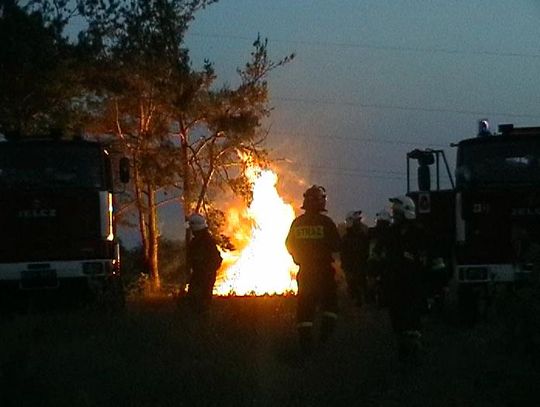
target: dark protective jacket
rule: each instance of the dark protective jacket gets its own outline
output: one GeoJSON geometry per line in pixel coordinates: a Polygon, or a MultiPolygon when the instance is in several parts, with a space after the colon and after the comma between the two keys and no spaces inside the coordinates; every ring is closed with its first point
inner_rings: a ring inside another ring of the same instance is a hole
{"type": "Polygon", "coordinates": [[[218,250],[215,241],[208,231],[208,229],[195,234],[188,244],[188,264],[192,272],[190,282],[190,287],[198,286],[202,285],[207,286],[215,282],[216,273],[222,262],[222,258],[218,250]]]}
{"type": "Polygon", "coordinates": [[[370,228],[369,233],[369,259],[376,261],[386,261],[388,257],[387,249],[391,231],[390,223],[377,223],[374,227],[370,228]]]}
{"type": "Polygon", "coordinates": [[[389,222],[377,222],[377,224],[369,230],[369,251],[368,260],[366,266],[366,271],[368,284],[368,288],[372,293],[379,307],[384,308],[388,307],[388,301],[387,297],[389,289],[388,287],[389,279],[389,260],[387,251],[388,249],[391,230],[389,222]]]}
{"type": "Polygon", "coordinates": [[[342,267],[345,273],[365,273],[365,268],[369,254],[369,241],[367,227],[363,230],[362,225],[355,225],[347,229],[347,230],[342,239],[342,242],[340,254],[342,267]]]}
{"type": "Polygon", "coordinates": [[[335,223],[327,216],[318,212],[314,213],[307,212],[297,217],[292,223],[286,241],[286,245],[287,249],[293,258],[294,262],[302,268],[321,267],[326,267],[333,263],[332,253],[338,252],[340,248],[340,238],[335,223]]]}
{"type": "Polygon", "coordinates": [[[426,234],[414,222],[406,221],[399,224],[392,225],[388,234],[386,242],[386,251],[388,258],[388,284],[386,288],[388,291],[385,296],[387,298],[392,324],[395,331],[400,332],[420,329],[420,318],[423,311],[424,302],[423,287],[423,278],[427,265],[429,246],[426,234]]]}
{"type": "Polygon", "coordinates": [[[297,321],[300,327],[305,325],[306,330],[310,331],[317,308],[320,308],[325,316],[322,330],[326,332],[325,337],[330,331],[337,314],[337,292],[334,274],[332,254],[338,252],[340,247],[340,238],[335,224],[329,217],[318,212],[309,211],[295,219],[292,223],[285,243],[288,250],[296,264],[300,266],[297,278],[298,285],[297,308],[297,321]]]}

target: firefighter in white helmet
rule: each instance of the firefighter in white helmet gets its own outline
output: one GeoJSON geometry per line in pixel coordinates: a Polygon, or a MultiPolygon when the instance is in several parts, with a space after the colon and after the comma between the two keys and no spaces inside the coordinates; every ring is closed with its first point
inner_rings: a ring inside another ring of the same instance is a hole
{"type": "Polygon", "coordinates": [[[340,253],[341,265],[346,278],[349,295],[356,305],[360,306],[367,300],[366,295],[366,286],[367,282],[366,275],[366,269],[369,251],[369,247],[368,226],[363,221],[361,210],[350,211],[346,217],[346,231],[342,239],[342,244],[340,253]]]}
{"type": "Polygon", "coordinates": [[[297,278],[298,285],[297,306],[297,325],[301,349],[304,356],[310,355],[312,348],[312,333],[316,311],[318,306],[323,313],[322,318],[320,340],[325,343],[329,338],[334,328],[337,317],[337,294],[335,276],[333,265],[333,254],[338,252],[340,247],[340,239],[336,225],[331,218],[325,215],[326,209],[326,193],[324,187],[314,185],[305,191],[302,208],[306,212],[293,220],[285,244],[295,263],[300,266],[297,278]]]}
{"type": "Polygon", "coordinates": [[[388,271],[389,267],[388,263],[387,246],[391,223],[391,214],[385,209],[376,213],[375,222],[375,226],[369,229],[369,252],[367,264],[367,281],[368,291],[374,298],[376,305],[380,308],[384,308],[387,306],[386,289],[388,282],[388,271]]]}
{"type": "Polygon", "coordinates": [[[376,225],[380,224],[384,227],[385,225],[389,226],[391,221],[391,216],[389,212],[386,209],[382,209],[382,210],[376,213],[375,222],[376,220],[376,225]]]}
{"type": "Polygon", "coordinates": [[[403,195],[388,199],[392,203],[391,208],[392,216],[394,220],[400,222],[403,220],[412,220],[416,219],[416,206],[413,200],[407,196],[403,195]]]}
{"type": "Polygon", "coordinates": [[[196,212],[188,217],[188,226],[192,236],[187,247],[187,257],[188,263],[191,273],[189,280],[188,292],[186,296],[187,304],[191,307],[193,311],[199,313],[207,310],[211,302],[213,289],[216,279],[216,274],[222,262],[222,258],[220,254],[215,241],[208,229],[208,225],[205,218],[196,212]]]}
{"type": "Polygon", "coordinates": [[[388,302],[389,313],[393,329],[396,335],[399,356],[401,360],[409,360],[415,357],[420,346],[421,316],[423,312],[424,302],[422,281],[427,253],[427,244],[425,235],[414,220],[416,219],[416,210],[414,201],[408,196],[402,195],[390,199],[391,204],[392,224],[385,248],[388,258],[388,280],[386,297],[388,302]]]}
{"type": "Polygon", "coordinates": [[[417,246],[422,254],[421,260],[423,267],[422,279],[421,283],[422,287],[422,294],[424,298],[424,306],[427,310],[431,310],[434,306],[437,311],[441,311],[443,304],[447,286],[451,277],[450,271],[445,262],[443,254],[445,250],[439,246],[437,239],[429,239],[427,231],[421,229],[418,223],[406,222],[416,219],[415,205],[413,200],[407,196],[402,196],[392,199],[392,209],[396,214],[398,218],[402,217],[406,220],[403,224],[407,225],[406,229],[416,230],[416,238],[417,246]]]}

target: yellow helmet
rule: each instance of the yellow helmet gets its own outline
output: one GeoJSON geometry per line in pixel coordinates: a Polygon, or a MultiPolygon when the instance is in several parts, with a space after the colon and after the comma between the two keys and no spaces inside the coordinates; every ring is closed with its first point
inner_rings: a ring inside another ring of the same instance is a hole
{"type": "Polygon", "coordinates": [[[303,202],[302,209],[320,212],[326,211],[326,192],[323,186],[312,185],[311,187],[307,189],[303,195],[304,199],[303,202]]]}

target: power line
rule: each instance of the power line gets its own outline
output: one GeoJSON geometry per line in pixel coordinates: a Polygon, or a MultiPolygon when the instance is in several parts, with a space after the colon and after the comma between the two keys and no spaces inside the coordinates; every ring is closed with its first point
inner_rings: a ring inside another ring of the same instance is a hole
{"type": "MultiPolygon", "coordinates": [[[[433,113],[451,113],[463,115],[485,116],[492,115],[522,118],[540,118],[540,114],[497,112],[490,112],[473,110],[430,107],[372,103],[365,103],[306,98],[280,97],[272,97],[273,100],[277,100],[285,102],[296,103],[343,106],[382,109],[409,111],[417,111],[433,113]]],[[[370,49],[410,52],[436,53],[478,55],[484,55],[506,57],[535,58],[540,58],[540,54],[509,52],[470,51],[455,49],[410,47],[394,46],[379,46],[349,42],[300,41],[296,40],[285,40],[275,39],[268,42],[287,43],[294,43],[330,47],[352,47],[370,49]]],[[[215,34],[189,33],[195,37],[210,38],[225,38],[246,41],[252,41],[254,39],[246,36],[223,34],[215,34]]]]}
{"type": "Polygon", "coordinates": [[[338,173],[344,175],[352,175],[369,178],[380,178],[384,179],[405,180],[406,176],[402,172],[385,170],[369,170],[365,169],[349,168],[329,166],[318,165],[314,165],[295,163],[290,163],[291,166],[298,167],[307,168],[311,170],[320,171],[329,171],[338,173]]]}
{"type": "Polygon", "coordinates": [[[317,105],[333,105],[355,107],[381,109],[386,109],[408,111],[417,111],[433,113],[451,113],[467,115],[484,116],[502,116],[526,118],[539,118],[540,114],[526,114],[502,112],[479,111],[462,109],[438,108],[433,108],[417,106],[410,106],[383,104],[372,104],[356,102],[338,101],[334,100],[310,98],[303,98],[281,97],[278,96],[271,99],[285,102],[298,103],[317,105]]]}
{"type": "MultiPolygon", "coordinates": [[[[468,50],[444,48],[438,48],[398,46],[377,45],[362,43],[348,42],[319,41],[280,39],[269,39],[269,42],[303,45],[318,47],[347,48],[355,48],[382,51],[437,54],[436,53],[452,55],[464,55],[485,56],[498,57],[521,58],[527,58],[540,59],[540,54],[515,52],[492,51],[480,50],[468,50]]],[[[197,32],[188,34],[195,37],[208,38],[217,38],[221,39],[225,38],[234,40],[249,41],[253,42],[253,38],[245,36],[228,34],[206,34],[197,32]]]]}
{"type": "MultiPolygon", "coordinates": [[[[321,139],[340,140],[355,142],[360,142],[380,144],[401,145],[419,146],[432,147],[439,147],[444,148],[449,147],[449,144],[444,144],[432,143],[424,141],[404,140],[397,140],[385,139],[366,137],[350,137],[330,135],[318,135],[310,134],[309,137],[321,139]]],[[[271,133],[274,135],[290,136],[289,134],[283,133],[271,133]]]]}

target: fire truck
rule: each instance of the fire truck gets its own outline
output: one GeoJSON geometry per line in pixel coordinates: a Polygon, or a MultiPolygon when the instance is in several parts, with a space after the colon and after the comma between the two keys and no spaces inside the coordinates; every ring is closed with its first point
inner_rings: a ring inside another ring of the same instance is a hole
{"type": "Polygon", "coordinates": [[[453,270],[453,277],[461,310],[474,320],[480,303],[489,303],[498,289],[526,283],[532,274],[534,263],[539,254],[540,240],[540,127],[515,127],[511,124],[500,125],[497,133],[491,133],[487,120],[480,120],[478,136],[462,140],[452,146],[457,147],[455,170],[455,184],[443,150],[413,150],[407,154],[408,193],[417,203],[418,220],[436,237],[436,241],[453,270]],[[412,190],[410,172],[414,161],[417,167],[417,188],[412,190]],[[440,185],[442,167],[450,180],[445,189],[440,185]]]}
{"type": "MultiPolygon", "coordinates": [[[[115,233],[112,160],[106,148],[97,142],[48,140],[9,141],[0,142],[0,285],[2,300],[28,298],[43,295],[61,297],[60,292],[74,294],[81,299],[86,298],[114,299],[114,305],[122,304],[123,298],[119,265],[119,245],[115,233]]],[[[129,160],[121,158],[117,172],[122,182],[129,182],[129,160]]]]}

